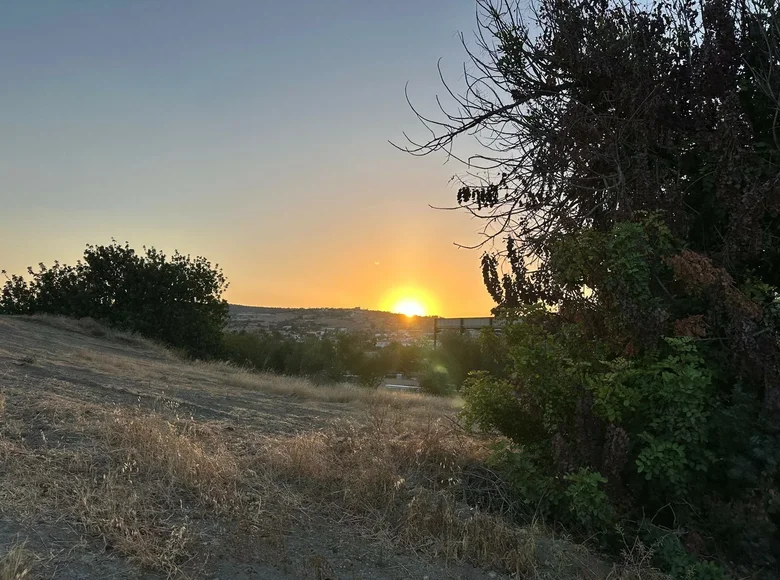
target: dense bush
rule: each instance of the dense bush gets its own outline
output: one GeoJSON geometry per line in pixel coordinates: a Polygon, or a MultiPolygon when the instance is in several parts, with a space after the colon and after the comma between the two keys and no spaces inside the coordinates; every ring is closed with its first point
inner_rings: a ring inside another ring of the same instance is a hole
{"type": "Polygon", "coordinates": [[[71,266],[56,262],[50,268],[40,263],[38,271],[28,267],[29,281],[18,275],[8,276],[0,294],[0,314],[53,314],[78,318],[89,317],[103,321],[114,327],[135,332],[186,351],[192,356],[209,357],[217,351],[228,312],[227,302],[220,297],[228,285],[222,271],[202,257],[192,258],[177,252],[169,257],[154,248],[146,248],[139,254],[127,245],[113,244],[106,246],[87,246],[83,260],[71,266]]]}
{"type": "Polygon", "coordinates": [[[440,120],[421,118],[433,134],[430,141],[407,148],[414,154],[461,151],[459,138],[476,133],[479,141],[457,192],[457,202],[485,221],[488,242],[498,242],[483,255],[482,276],[501,313],[513,321],[507,332],[509,371],[506,375],[474,374],[464,386],[466,420],[508,435],[515,447],[497,454],[497,469],[516,482],[517,491],[538,500],[549,517],[576,529],[609,534],[615,518],[649,539],[660,562],[677,577],[716,578],[723,572],[705,560],[716,558],[738,572],[770,578],[780,575],[780,260],[780,13],[776,2],[702,1],[541,0],[532,25],[519,2],[479,0],[480,30],[462,91],[448,87],[457,105],[440,120]]]}
{"type": "MultiPolygon", "coordinates": [[[[471,373],[462,391],[466,404],[463,415],[467,423],[506,434],[518,446],[496,454],[495,465],[513,485],[516,496],[528,496],[542,515],[576,530],[609,532],[618,515],[625,521],[642,521],[635,531],[647,535],[647,526],[679,531],[671,534],[695,534],[697,554],[728,553],[730,558],[776,570],[780,547],[778,487],[780,480],[780,435],[763,396],[765,382],[755,383],[732,362],[727,341],[707,339],[716,321],[710,317],[706,335],[699,335],[703,317],[667,322],[669,335],[649,342],[647,325],[635,330],[621,319],[627,310],[608,303],[634,304],[632,313],[687,307],[688,298],[675,284],[674,262],[664,257],[677,255],[671,245],[661,252],[646,231],[659,226],[651,220],[638,224],[619,224],[603,237],[591,237],[588,258],[571,250],[582,244],[559,244],[551,257],[551,271],[564,280],[596,254],[600,261],[587,263],[587,271],[602,279],[599,285],[592,282],[590,298],[575,308],[565,301],[556,310],[537,305],[514,308],[506,334],[511,365],[508,377],[495,377],[488,373],[471,373]],[[642,257],[633,253],[640,243],[620,244],[627,265],[620,269],[605,264],[618,259],[615,240],[628,232],[645,243],[642,257]],[[678,298],[665,303],[651,292],[644,292],[652,270],[668,289],[676,289],[678,298]]],[[[665,567],[703,578],[717,578],[722,573],[688,555],[665,560],[672,539],[647,539],[667,547],[657,553],[665,567]]],[[[777,331],[767,324],[765,333],[777,331]]]]}

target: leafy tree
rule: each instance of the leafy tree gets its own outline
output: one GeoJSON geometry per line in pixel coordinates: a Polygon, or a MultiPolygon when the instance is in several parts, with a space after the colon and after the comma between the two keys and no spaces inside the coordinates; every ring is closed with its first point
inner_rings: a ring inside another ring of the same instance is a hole
{"type": "Polygon", "coordinates": [[[41,264],[37,270],[28,267],[29,281],[18,275],[8,276],[0,294],[0,314],[52,314],[76,317],[89,317],[106,322],[113,327],[132,331],[187,351],[191,355],[201,357],[214,356],[220,344],[223,327],[228,315],[228,303],[221,297],[228,285],[221,270],[202,257],[193,258],[176,252],[169,257],[154,248],[146,248],[139,255],[131,247],[114,242],[107,246],[87,246],[82,260],[71,266],[55,262],[51,268],[41,264]]]}
{"type": "Polygon", "coordinates": [[[482,276],[499,312],[515,321],[508,331],[509,373],[504,379],[481,373],[465,383],[466,417],[486,428],[498,428],[521,445],[523,456],[561,487],[562,504],[594,528],[612,519],[600,495],[598,513],[588,513],[578,494],[595,498],[603,485],[613,506],[630,519],[654,513],[655,523],[720,535],[698,553],[729,550],[732,560],[778,572],[780,547],[780,267],[780,17],[776,1],[693,0],[640,2],[613,0],[541,0],[530,23],[518,2],[479,0],[477,47],[465,45],[470,61],[462,88],[447,87],[454,106],[435,119],[419,115],[433,137],[404,149],[419,156],[443,151],[469,165],[465,174],[458,176],[457,203],[486,223],[482,276]]]}

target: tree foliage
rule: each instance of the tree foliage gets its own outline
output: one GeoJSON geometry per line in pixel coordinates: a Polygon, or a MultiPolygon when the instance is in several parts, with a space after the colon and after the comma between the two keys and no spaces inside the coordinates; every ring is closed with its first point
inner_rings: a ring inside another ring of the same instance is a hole
{"type": "Polygon", "coordinates": [[[470,371],[491,370],[500,374],[506,361],[498,361],[504,343],[491,333],[477,338],[452,332],[441,333],[439,346],[435,350],[418,344],[403,344],[395,342],[377,349],[373,335],[358,333],[342,333],[320,337],[310,336],[304,338],[285,336],[278,333],[231,333],[225,334],[219,356],[234,363],[261,371],[290,375],[301,375],[322,382],[356,381],[365,386],[377,387],[384,377],[399,374],[420,378],[420,388],[428,394],[439,395],[451,394],[459,389],[470,371]]]}
{"type": "Polygon", "coordinates": [[[604,488],[612,505],[627,518],[643,518],[713,539],[691,549],[702,555],[729,552],[730,559],[777,572],[780,549],[780,317],[780,16],[775,1],[690,0],[638,2],[614,0],[541,0],[531,22],[518,2],[479,0],[477,47],[466,46],[470,60],[463,87],[446,87],[455,105],[435,119],[419,115],[433,136],[427,142],[409,144],[405,149],[418,156],[443,151],[467,164],[456,195],[459,206],[484,220],[483,279],[500,312],[516,321],[508,330],[510,376],[475,375],[465,386],[466,419],[510,435],[545,481],[559,488],[562,503],[596,527],[602,516],[587,511],[576,495],[604,488]],[[470,157],[457,156],[462,141],[475,149],[470,157]]]}
{"type": "Polygon", "coordinates": [[[193,258],[176,252],[169,257],[154,248],[144,248],[143,253],[137,253],[131,247],[114,242],[106,246],[87,246],[83,259],[72,266],[56,262],[50,268],[41,263],[38,269],[28,268],[29,281],[17,274],[7,278],[0,294],[0,314],[52,314],[79,318],[88,317],[103,321],[116,328],[132,331],[184,350],[195,357],[213,357],[221,341],[222,329],[228,316],[228,303],[221,297],[228,284],[221,270],[202,257],[193,258]]]}
{"type": "Polygon", "coordinates": [[[410,349],[397,344],[385,351],[376,352],[372,340],[358,333],[340,334],[335,336],[311,337],[300,340],[275,333],[241,333],[225,333],[220,358],[257,370],[281,374],[306,376],[318,382],[332,382],[347,381],[352,374],[364,386],[376,387],[387,372],[404,372],[396,369],[405,368],[414,360],[410,349]]]}

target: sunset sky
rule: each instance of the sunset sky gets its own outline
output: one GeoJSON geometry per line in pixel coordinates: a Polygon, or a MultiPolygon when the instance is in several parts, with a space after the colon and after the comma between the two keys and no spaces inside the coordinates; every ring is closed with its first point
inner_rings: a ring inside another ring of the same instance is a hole
{"type": "Polygon", "coordinates": [[[252,305],[387,308],[407,297],[422,302],[428,312],[445,316],[487,316],[492,303],[481,282],[478,251],[458,250],[452,242],[475,243],[480,225],[462,213],[431,210],[427,204],[452,205],[456,193],[447,180],[461,169],[438,158],[412,158],[392,148],[387,140],[402,141],[402,131],[424,135],[404,99],[405,82],[415,103],[431,113],[440,87],[435,64],[441,56],[446,75],[457,83],[464,58],[457,32],[471,33],[475,24],[473,0],[305,0],[282,2],[265,0],[173,1],[37,0],[33,2],[4,2],[0,8],[0,268],[20,273],[31,263],[77,260],[86,243],[109,243],[111,239],[205,256],[222,266],[231,283],[227,297],[231,302],[252,305]]]}

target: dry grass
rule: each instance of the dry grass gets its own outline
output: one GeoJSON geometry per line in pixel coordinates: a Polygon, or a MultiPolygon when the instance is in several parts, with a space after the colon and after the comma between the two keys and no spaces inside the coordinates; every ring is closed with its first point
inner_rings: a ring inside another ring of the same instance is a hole
{"type": "Polygon", "coordinates": [[[462,502],[465,467],[482,463],[489,452],[486,442],[468,436],[449,421],[440,420],[421,423],[386,407],[374,407],[367,422],[342,421],[325,432],[306,433],[291,437],[280,437],[269,441],[263,458],[279,477],[304,488],[313,510],[324,511],[341,520],[352,518],[354,525],[363,526],[366,531],[423,555],[505,572],[524,578],[558,580],[569,579],[660,580],[663,576],[656,574],[646,561],[628,560],[624,566],[608,566],[582,546],[554,537],[540,525],[516,526],[497,514],[485,513],[462,502]]]}
{"type": "MultiPolygon", "coordinates": [[[[11,435],[19,414],[10,400],[0,448],[0,459],[8,469],[0,480],[3,511],[34,520],[67,521],[83,530],[87,541],[99,541],[142,567],[176,577],[202,576],[210,539],[230,529],[242,539],[242,550],[262,540],[268,545],[280,546],[293,518],[349,522],[352,529],[427,557],[475,565],[535,579],[656,579],[644,559],[624,568],[611,568],[581,546],[553,537],[540,526],[520,527],[495,514],[481,512],[463,503],[464,469],[482,462],[489,451],[487,442],[467,435],[448,419],[422,420],[397,409],[375,405],[364,420],[339,420],[324,430],[284,436],[264,436],[137,410],[107,410],[95,405],[74,406],[53,398],[39,401],[36,408],[25,410],[47,420],[53,433],[59,425],[79,441],[70,447],[15,443],[11,435]]],[[[6,557],[8,570],[25,570],[28,563],[18,548],[6,557]]]]}
{"type": "Polygon", "coordinates": [[[85,318],[77,319],[54,315],[37,314],[26,318],[32,322],[67,331],[86,335],[98,338],[104,338],[108,340],[130,346],[140,347],[152,350],[158,350],[163,348],[158,343],[137,334],[113,329],[91,318],[85,318]]]}
{"type": "Polygon", "coordinates": [[[26,550],[24,543],[16,543],[4,554],[0,555],[0,580],[21,580],[28,577],[30,571],[33,558],[32,553],[26,550]]]}
{"type": "Polygon", "coordinates": [[[264,474],[246,469],[237,449],[231,449],[217,428],[184,420],[167,418],[157,414],[117,411],[101,423],[99,435],[107,445],[113,465],[98,487],[88,485],[80,490],[82,516],[89,530],[97,533],[142,566],[175,575],[184,575],[205,565],[203,542],[210,529],[223,527],[227,521],[236,524],[246,538],[271,536],[277,543],[286,529],[286,509],[279,496],[271,497],[269,482],[264,479],[264,474]]]}
{"type": "Polygon", "coordinates": [[[378,405],[407,410],[418,415],[435,414],[452,414],[462,406],[462,400],[455,397],[435,397],[422,394],[376,389],[370,389],[347,383],[328,385],[316,385],[304,378],[253,372],[222,362],[182,361],[167,351],[164,359],[135,359],[81,348],[73,353],[73,357],[81,362],[88,362],[93,369],[139,380],[169,380],[174,377],[179,380],[184,379],[197,383],[225,386],[321,403],[342,404],[364,410],[378,405]]]}
{"type": "Polygon", "coordinates": [[[161,484],[173,487],[172,491],[186,490],[201,503],[219,512],[228,512],[241,509],[241,496],[237,488],[240,475],[237,460],[213,430],[190,421],[171,422],[156,414],[138,414],[115,411],[111,421],[103,422],[101,434],[111,447],[124,457],[123,471],[129,474],[142,468],[152,474],[161,484]]]}
{"type": "MultiPolygon", "coordinates": [[[[320,388],[300,379],[250,373],[227,364],[188,363],[161,353],[159,346],[138,344],[128,357],[90,349],[70,351],[68,364],[79,362],[110,377],[123,376],[137,382],[162,380],[219,395],[222,389],[237,388],[332,405],[349,412],[323,428],[285,434],[263,434],[259,425],[216,420],[210,422],[178,417],[174,403],[152,411],[133,406],[112,408],[101,403],[76,403],[62,395],[12,387],[0,396],[0,517],[78,530],[87,546],[110,549],[138,566],[174,577],[204,577],[209,554],[239,551],[242,558],[283,558],[285,537],[296,523],[325,522],[422,556],[473,565],[536,580],[661,580],[649,564],[649,550],[638,544],[626,545],[624,564],[612,567],[580,545],[555,536],[541,526],[518,526],[499,515],[474,508],[465,501],[474,469],[483,465],[491,442],[465,433],[453,419],[456,401],[406,393],[368,390],[347,384],[320,388]]],[[[19,544],[0,559],[0,580],[24,577],[32,559],[19,544]]],[[[48,319],[43,322],[89,332],[89,323],[48,319]]],[[[293,403],[283,402],[278,409],[288,410],[293,403]]]]}
{"type": "Polygon", "coordinates": [[[205,563],[204,542],[220,522],[237,522],[244,537],[275,534],[274,541],[283,531],[284,506],[276,505],[266,495],[267,487],[259,474],[240,471],[237,452],[228,449],[222,436],[213,427],[131,409],[111,411],[96,405],[75,406],[57,398],[38,401],[34,408],[18,409],[9,401],[8,420],[0,434],[0,461],[5,469],[0,479],[0,511],[21,521],[61,523],[83,530],[87,541],[94,541],[127,557],[132,563],[175,577],[198,576],[205,563]],[[52,440],[59,427],[72,442],[68,447],[19,440],[18,434],[26,431],[24,416],[34,416],[39,425],[45,421],[52,440]]]}
{"type": "Polygon", "coordinates": [[[256,373],[237,368],[225,363],[208,363],[201,366],[223,374],[225,382],[231,386],[302,399],[328,403],[337,403],[356,404],[361,407],[385,406],[396,409],[412,409],[418,411],[423,410],[436,413],[447,413],[459,409],[463,401],[456,398],[433,397],[417,393],[411,393],[378,389],[370,389],[347,383],[318,386],[303,378],[281,376],[268,373],[256,373]]]}

